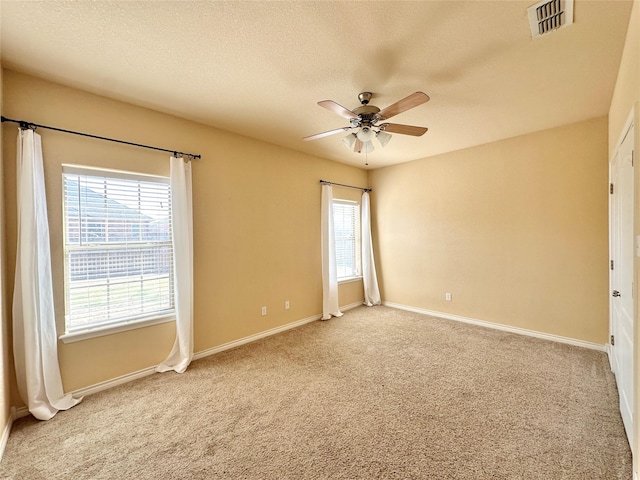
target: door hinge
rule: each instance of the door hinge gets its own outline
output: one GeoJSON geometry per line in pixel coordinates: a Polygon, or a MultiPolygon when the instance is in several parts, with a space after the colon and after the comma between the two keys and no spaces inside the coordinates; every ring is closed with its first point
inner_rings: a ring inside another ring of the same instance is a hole
{"type": "Polygon", "coordinates": [[[614,187],[613,183],[610,183],[610,187],[609,190],[610,194],[613,194],[614,192],[614,187]]]}
{"type": "Polygon", "coordinates": [[[613,347],[615,344],[615,342],[614,335],[611,335],[610,338],[610,343],[613,347]]]}
{"type": "Polygon", "coordinates": [[[610,269],[613,270],[614,270],[614,262],[612,259],[610,262],[610,269]]]}

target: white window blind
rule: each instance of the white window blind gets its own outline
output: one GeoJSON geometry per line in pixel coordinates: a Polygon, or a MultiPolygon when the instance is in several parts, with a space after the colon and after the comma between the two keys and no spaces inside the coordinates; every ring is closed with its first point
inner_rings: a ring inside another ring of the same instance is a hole
{"type": "Polygon", "coordinates": [[[333,213],[337,274],[338,279],[361,276],[360,229],[360,208],[358,203],[344,200],[333,200],[333,213]]]}
{"type": "Polygon", "coordinates": [[[63,170],[64,202],[65,304],[66,332],[71,333],[102,326],[115,325],[171,313],[174,309],[170,193],[169,178],[149,176],[65,166],[63,170]]]}

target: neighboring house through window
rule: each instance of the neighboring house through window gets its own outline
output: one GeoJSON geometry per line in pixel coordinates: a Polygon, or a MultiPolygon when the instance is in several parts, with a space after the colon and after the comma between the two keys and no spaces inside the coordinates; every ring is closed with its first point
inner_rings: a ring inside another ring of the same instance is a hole
{"type": "Polygon", "coordinates": [[[337,272],[338,281],[362,276],[361,269],[360,214],[360,205],[356,202],[337,199],[333,201],[333,216],[337,272]]]}
{"type": "Polygon", "coordinates": [[[66,335],[142,322],[174,313],[174,300],[171,226],[170,189],[168,178],[63,165],[65,331],[66,335]]]}

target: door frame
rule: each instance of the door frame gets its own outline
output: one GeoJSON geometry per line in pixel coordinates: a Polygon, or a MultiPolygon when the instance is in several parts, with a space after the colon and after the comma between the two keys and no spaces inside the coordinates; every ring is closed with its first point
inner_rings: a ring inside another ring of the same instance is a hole
{"type": "MultiPolygon", "coordinates": [[[[640,368],[640,357],[638,348],[640,339],[639,325],[637,316],[638,312],[637,285],[637,268],[640,249],[640,236],[638,231],[636,217],[638,213],[636,203],[640,197],[638,190],[638,183],[635,179],[637,176],[634,170],[632,213],[633,224],[632,231],[634,235],[633,270],[633,298],[631,315],[633,320],[633,359],[631,367],[633,372],[633,383],[632,388],[633,396],[632,415],[632,439],[630,445],[632,452],[637,452],[636,447],[639,441],[640,426],[637,420],[640,408],[640,404],[638,395],[640,384],[635,380],[640,368]]],[[[612,162],[619,153],[620,147],[633,128],[634,142],[632,146],[635,160],[639,140],[638,135],[638,120],[636,116],[638,110],[636,102],[632,107],[619,136],[608,162],[609,176],[609,184],[612,184],[612,162]]],[[[612,293],[614,286],[613,272],[609,267],[609,339],[607,343],[607,351],[612,372],[616,373],[616,367],[610,339],[614,332],[613,325],[613,311],[614,307],[612,293]]],[[[613,240],[613,200],[611,195],[608,196],[609,214],[609,260],[614,259],[613,240]]],[[[635,470],[637,461],[634,457],[634,478],[637,478],[635,470]]]]}

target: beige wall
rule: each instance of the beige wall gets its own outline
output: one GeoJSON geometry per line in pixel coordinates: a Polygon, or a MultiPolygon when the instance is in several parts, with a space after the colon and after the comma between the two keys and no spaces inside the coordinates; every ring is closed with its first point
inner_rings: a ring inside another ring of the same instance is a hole
{"type": "MultiPolygon", "coordinates": [[[[4,116],[141,143],[201,154],[203,159],[193,162],[195,320],[194,324],[195,352],[200,351],[321,313],[322,305],[320,249],[320,179],[366,186],[366,171],[267,144],[159,113],[61,86],[28,76],[4,70],[4,116]],[[291,310],[284,311],[284,300],[291,301],[291,310]],[[268,306],[268,316],[261,316],[262,305],[268,306]]],[[[55,298],[59,332],[63,331],[61,208],[61,165],[66,162],[168,175],[167,154],[49,131],[41,130],[51,233],[55,298]]],[[[175,326],[170,323],[58,346],[65,391],[70,391],[140,370],[158,363],[168,354],[174,338],[175,326]]],[[[14,165],[6,161],[4,182],[7,216],[7,273],[14,269],[16,224],[14,165]]],[[[358,282],[340,287],[340,305],[363,301],[362,284],[358,282]]],[[[7,141],[4,146],[4,158],[15,157],[15,145],[7,141]]],[[[3,124],[4,137],[14,137],[17,126],[3,124]]]]}
{"type": "Polygon", "coordinates": [[[378,264],[384,301],[603,344],[608,340],[608,278],[607,119],[604,117],[370,172],[370,184],[373,189],[374,233],[379,259],[378,264]],[[452,292],[452,302],[445,301],[445,292],[452,292]]]}
{"type": "MultiPolygon", "coordinates": [[[[640,151],[640,1],[634,0],[623,53],[609,113],[609,153],[611,158],[615,151],[626,122],[633,107],[635,106],[635,159],[640,151]]],[[[637,256],[634,263],[635,277],[634,307],[636,314],[634,326],[635,330],[634,347],[634,378],[639,378],[640,366],[640,310],[638,302],[638,287],[640,280],[640,266],[637,256]]],[[[637,455],[640,450],[640,419],[640,382],[636,382],[634,389],[634,395],[633,416],[635,420],[634,430],[635,445],[631,448],[636,452],[633,469],[637,476],[640,472],[640,462],[637,455]]],[[[638,169],[636,159],[635,178],[635,220],[634,231],[636,236],[640,234],[640,169],[638,169]]]]}

